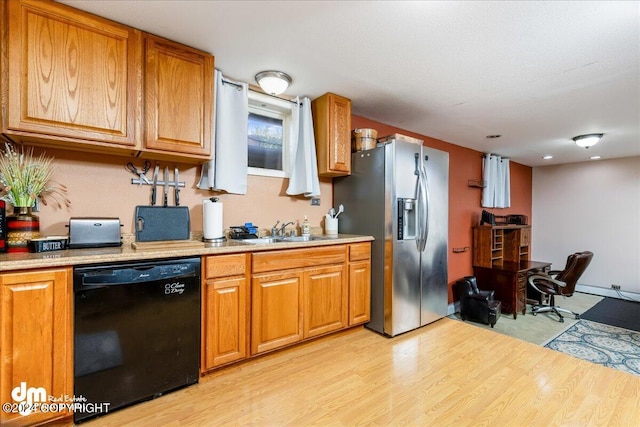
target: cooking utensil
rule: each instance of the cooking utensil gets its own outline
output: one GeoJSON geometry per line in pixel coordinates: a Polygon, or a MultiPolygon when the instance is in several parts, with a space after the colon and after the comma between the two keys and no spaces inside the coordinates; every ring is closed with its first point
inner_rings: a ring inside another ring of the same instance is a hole
{"type": "Polygon", "coordinates": [[[148,160],[146,162],[145,160],[142,170],[139,170],[132,162],[128,162],[126,166],[127,169],[131,172],[139,177],[139,185],[142,185],[142,181],[143,182],[147,184],[151,184],[150,183],[146,177],[146,174],[150,168],[151,164],[148,160]]]}
{"type": "Polygon", "coordinates": [[[177,167],[178,166],[174,167],[174,181],[175,185],[174,192],[174,198],[175,206],[179,206],[180,202],[179,201],[179,171],[177,167]]]}
{"type": "Polygon", "coordinates": [[[158,174],[159,172],[159,166],[157,162],[156,161],[153,177],[153,184],[151,198],[151,204],[153,207],[156,203],[156,194],[157,190],[156,190],[158,174]]]}
{"type": "Polygon", "coordinates": [[[163,207],[167,207],[168,205],[168,201],[169,181],[169,177],[168,166],[165,166],[164,171],[164,182],[163,203],[163,207]]]}
{"type": "Polygon", "coordinates": [[[344,212],[344,206],[341,204],[340,203],[338,211],[334,217],[335,218],[336,218],[340,215],[339,214],[344,212]]]}

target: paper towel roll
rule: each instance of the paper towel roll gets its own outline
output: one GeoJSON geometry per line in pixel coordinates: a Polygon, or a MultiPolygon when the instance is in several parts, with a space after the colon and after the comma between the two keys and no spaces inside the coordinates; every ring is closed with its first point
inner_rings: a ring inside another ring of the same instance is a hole
{"type": "Polygon", "coordinates": [[[205,240],[216,239],[224,237],[223,228],[223,204],[219,202],[215,202],[210,199],[203,199],[203,236],[205,240]]]}

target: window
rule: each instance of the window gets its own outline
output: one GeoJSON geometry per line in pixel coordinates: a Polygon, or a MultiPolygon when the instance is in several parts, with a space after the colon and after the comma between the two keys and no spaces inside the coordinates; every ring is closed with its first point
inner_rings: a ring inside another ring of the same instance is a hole
{"type": "Polygon", "coordinates": [[[290,142],[290,125],[293,103],[266,95],[250,91],[249,96],[248,141],[248,174],[255,175],[282,177],[289,177],[289,172],[286,167],[289,163],[290,142]]]}

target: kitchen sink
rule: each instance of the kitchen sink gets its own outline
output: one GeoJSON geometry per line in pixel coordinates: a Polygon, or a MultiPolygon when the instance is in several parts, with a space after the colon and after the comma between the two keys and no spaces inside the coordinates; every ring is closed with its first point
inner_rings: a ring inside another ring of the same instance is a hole
{"type": "Polygon", "coordinates": [[[325,240],[330,239],[330,237],[318,236],[292,236],[288,237],[285,237],[283,240],[287,242],[301,242],[308,241],[325,240]]]}
{"type": "Polygon", "coordinates": [[[242,239],[241,242],[252,244],[268,244],[281,242],[284,240],[280,237],[261,237],[263,238],[258,238],[242,239]]]}
{"type": "Polygon", "coordinates": [[[291,236],[289,237],[266,237],[246,239],[242,239],[241,242],[252,244],[268,244],[286,242],[301,242],[323,240],[331,239],[333,237],[325,236],[291,236]]]}

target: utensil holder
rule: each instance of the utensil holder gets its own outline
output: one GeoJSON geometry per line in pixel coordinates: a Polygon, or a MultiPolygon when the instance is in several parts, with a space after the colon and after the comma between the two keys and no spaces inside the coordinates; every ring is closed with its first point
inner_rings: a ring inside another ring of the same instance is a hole
{"type": "Polygon", "coordinates": [[[326,215],[325,220],[325,234],[328,235],[338,235],[338,219],[336,218],[332,218],[326,215]]]}

